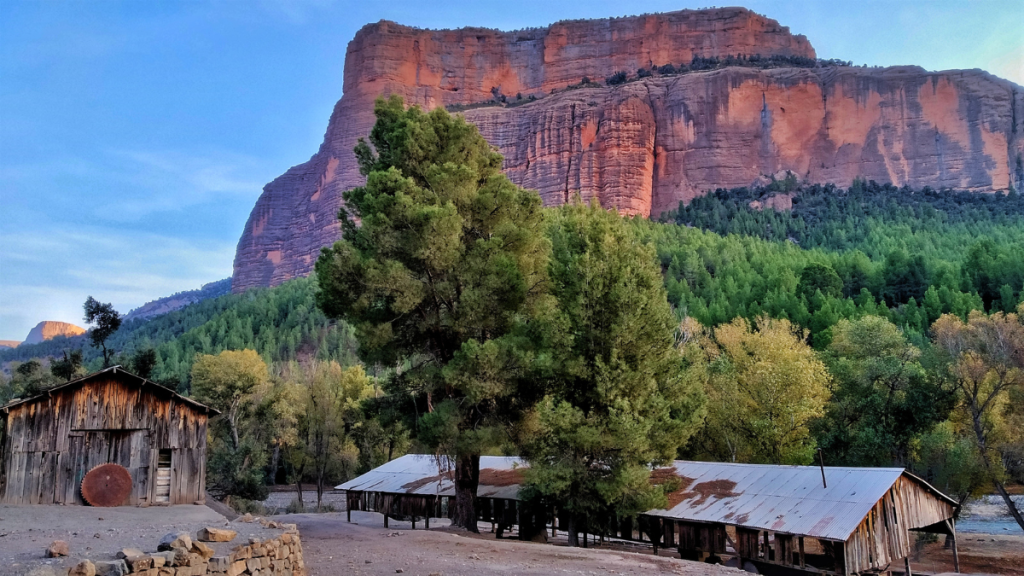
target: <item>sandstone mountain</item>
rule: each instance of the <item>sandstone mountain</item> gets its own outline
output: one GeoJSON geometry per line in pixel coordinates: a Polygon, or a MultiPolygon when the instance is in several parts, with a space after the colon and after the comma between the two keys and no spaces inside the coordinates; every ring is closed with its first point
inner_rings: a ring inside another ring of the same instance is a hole
{"type": "Polygon", "coordinates": [[[69,323],[54,321],[43,321],[36,325],[29,333],[23,344],[33,344],[42,342],[60,336],[75,336],[83,334],[87,331],[83,328],[69,323]]]}
{"type": "Polygon", "coordinates": [[[15,348],[21,344],[21,342],[12,340],[0,340],[0,350],[7,349],[11,349],[15,348]]]}
{"type": "Polygon", "coordinates": [[[807,182],[832,182],[846,187],[856,177],[917,187],[955,188],[986,192],[1024,185],[1024,133],[1024,88],[981,71],[927,72],[919,67],[867,68],[840,66],[754,68],[734,67],[675,75],[656,74],[620,85],[604,85],[604,79],[615,72],[690,62],[694,57],[721,58],[731,55],[811,59],[816,54],[806,39],[771,20],[739,7],[599,20],[561,22],[546,28],[506,32],[473,28],[437,31],[416,29],[385,21],[363,27],[349,44],[345,62],[344,95],[334,108],[321,149],[309,160],[269,183],[252,211],[239,242],[234,263],[233,290],[272,285],[310,272],[320,249],[341,237],[336,217],[345,190],[362,184],[352,149],[373,125],[372,103],[379,95],[396,94],[425,108],[462,106],[466,116],[505,157],[505,171],[515,183],[538,190],[548,206],[563,203],[575,192],[626,213],[653,217],[713,188],[745,186],[764,175],[790,170],[807,182]]]}

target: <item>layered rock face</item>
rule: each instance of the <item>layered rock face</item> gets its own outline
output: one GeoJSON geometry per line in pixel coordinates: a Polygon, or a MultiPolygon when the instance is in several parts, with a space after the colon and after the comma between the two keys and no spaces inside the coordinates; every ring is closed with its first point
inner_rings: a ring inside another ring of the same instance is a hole
{"type": "Polygon", "coordinates": [[[29,333],[23,344],[33,344],[42,342],[60,336],[76,336],[87,332],[84,328],[69,323],[54,321],[43,321],[36,325],[29,333]]]}
{"type": "Polygon", "coordinates": [[[505,157],[505,171],[516,184],[538,190],[548,206],[563,203],[575,192],[629,214],[655,216],[712,188],[746,186],[762,175],[789,169],[806,181],[847,185],[856,177],[916,186],[950,187],[982,191],[1001,190],[1023,182],[1021,123],[1024,119],[1024,89],[980,71],[929,73],[917,67],[870,69],[848,67],[755,69],[735,68],[643,79],[618,86],[564,90],[586,77],[597,81],[617,71],[691,62],[692,56],[761,55],[815,57],[809,42],[776,22],[742,9],[733,8],[554,24],[547,28],[505,33],[480,29],[429,32],[386,22],[365,26],[348,45],[343,97],[334,108],[322,146],[309,162],[295,167],[266,186],[245,227],[235,258],[233,290],[272,285],[310,272],[320,249],[341,237],[336,216],[345,190],[363,184],[351,149],[372,128],[374,98],[393,93],[425,108],[482,102],[500,94],[538,100],[515,107],[490,106],[471,109],[464,114],[505,157]]]}

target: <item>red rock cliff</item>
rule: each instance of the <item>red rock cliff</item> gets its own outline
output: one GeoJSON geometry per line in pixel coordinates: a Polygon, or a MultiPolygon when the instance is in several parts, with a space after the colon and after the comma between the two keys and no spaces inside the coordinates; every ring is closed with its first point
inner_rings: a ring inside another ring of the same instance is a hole
{"type": "Polygon", "coordinates": [[[728,69],[646,79],[618,86],[560,91],[584,78],[602,79],[616,71],[691,61],[693,56],[772,55],[815,57],[809,42],[776,22],[743,9],[733,8],[614,19],[558,23],[547,28],[505,33],[491,30],[426,31],[386,22],[365,26],[348,45],[343,98],[335,106],[322,147],[308,162],[293,168],[266,186],[245,227],[235,258],[233,291],[276,284],[310,272],[321,247],[340,238],[336,216],[344,190],[363,184],[351,149],[373,126],[372,101],[381,94],[395,94],[424,107],[477,103],[492,98],[495,89],[508,96],[538,97],[536,102],[509,108],[495,106],[468,110],[465,114],[505,156],[506,171],[516,183],[539,191],[547,205],[561,204],[575,190],[628,214],[656,215],[711,188],[745,186],[760,176],[790,169],[806,180],[847,185],[857,176],[904,185],[1000,190],[1024,179],[1016,160],[1024,151],[1024,140],[1018,136],[1024,116],[1024,89],[980,71],[929,73],[917,68],[728,69]]]}

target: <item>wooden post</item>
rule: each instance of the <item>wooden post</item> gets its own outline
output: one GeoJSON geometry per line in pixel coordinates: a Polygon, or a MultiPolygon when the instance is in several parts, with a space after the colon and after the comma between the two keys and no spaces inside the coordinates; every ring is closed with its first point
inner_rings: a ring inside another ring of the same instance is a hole
{"type": "Polygon", "coordinates": [[[805,556],[804,541],[804,537],[800,536],[798,541],[799,551],[799,559],[801,568],[805,568],[805,556]]]}
{"type": "Polygon", "coordinates": [[[949,532],[952,539],[952,546],[954,565],[954,569],[956,573],[960,573],[960,569],[956,537],[955,522],[951,520],[946,520],[947,527],[949,528],[949,532]]]}
{"type": "Polygon", "coordinates": [[[764,546],[764,561],[770,561],[771,559],[770,555],[771,551],[769,540],[769,533],[767,530],[763,532],[764,546]]]}
{"type": "Polygon", "coordinates": [[[351,507],[348,507],[347,505],[347,521],[350,522],[351,522],[351,507]]]}
{"type": "Polygon", "coordinates": [[[415,530],[416,517],[414,516],[412,516],[412,529],[415,530]]]}
{"type": "Polygon", "coordinates": [[[660,518],[650,517],[649,516],[647,525],[649,534],[653,549],[653,553],[656,557],[658,554],[658,546],[660,539],[661,523],[660,518]]]}
{"type": "Polygon", "coordinates": [[[429,530],[429,520],[430,516],[429,515],[424,518],[425,525],[425,529],[429,530]]]}
{"type": "Polygon", "coordinates": [[[908,555],[906,558],[905,556],[905,576],[912,576],[912,574],[909,557],[908,555]]]}
{"type": "Polygon", "coordinates": [[[385,512],[384,517],[384,527],[387,528],[389,527],[389,519],[387,514],[385,512]]]}

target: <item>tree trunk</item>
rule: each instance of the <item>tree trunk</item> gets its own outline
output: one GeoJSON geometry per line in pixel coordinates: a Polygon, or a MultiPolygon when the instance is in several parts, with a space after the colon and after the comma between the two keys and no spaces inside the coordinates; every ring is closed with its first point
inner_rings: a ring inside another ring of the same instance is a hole
{"type": "Polygon", "coordinates": [[[455,482],[456,494],[454,514],[451,525],[463,528],[475,533],[479,532],[477,525],[476,510],[476,494],[479,482],[479,471],[480,455],[459,455],[456,460],[455,473],[455,482]]]}
{"type": "Polygon", "coordinates": [[[270,485],[276,485],[276,481],[277,473],[279,465],[280,451],[280,444],[275,442],[274,449],[272,455],[270,470],[270,485]]]}
{"type": "Polygon", "coordinates": [[[575,513],[570,512],[567,516],[567,525],[566,530],[568,541],[568,545],[571,547],[580,547],[577,518],[575,513]]]}
{"type": "Polygon", "coordinates": [[[1017,508],[1010,495],[1006,491],[1001,481],[995,480],[994,483],[999,493],[1003,499],[1017,524],[1024,530],[1024,517],[1023,519],[1021,513],[1017,508]]]}
{"type": "Polygon", "coordinates": [[[304,506],[303,493],[301,484],[301,477],[296,480],[296,487],[298,496],[299,510],[304,512],[304,506]]]}

